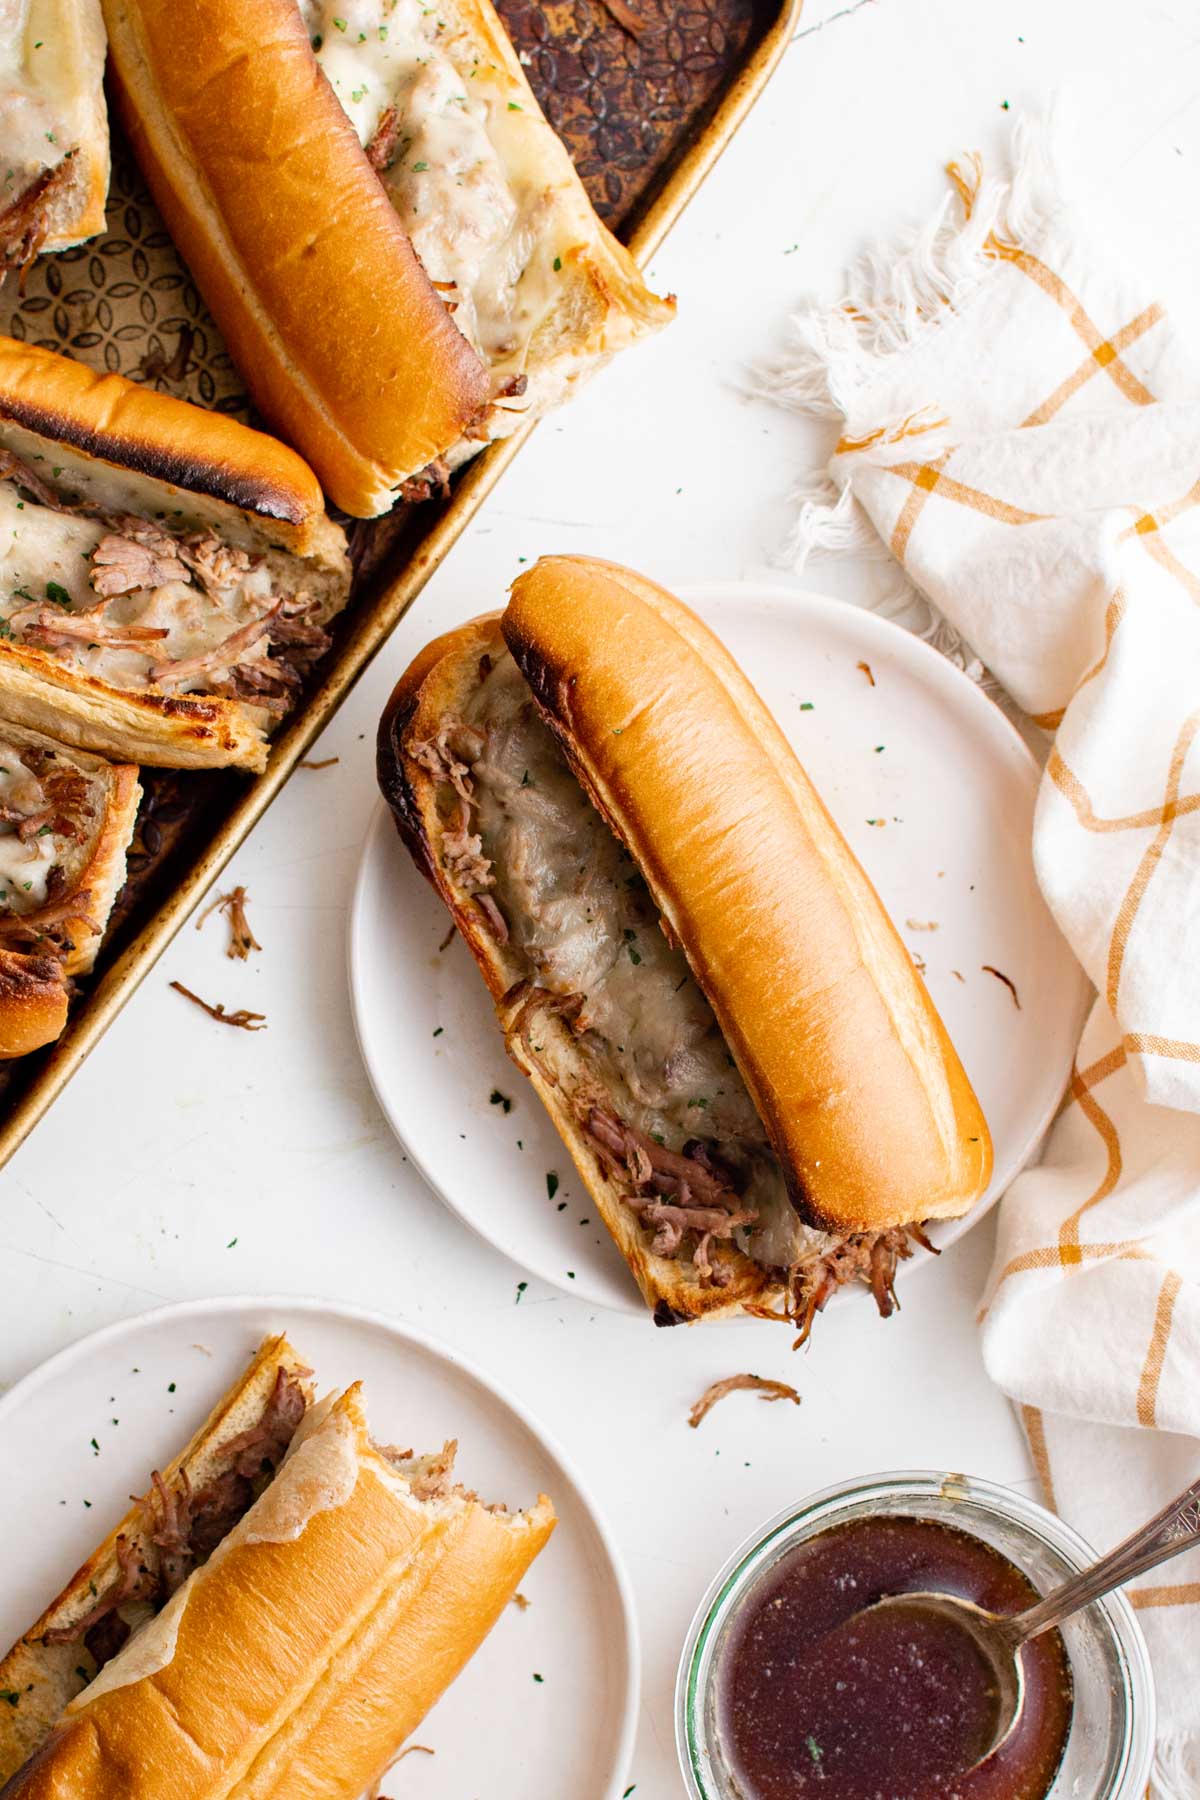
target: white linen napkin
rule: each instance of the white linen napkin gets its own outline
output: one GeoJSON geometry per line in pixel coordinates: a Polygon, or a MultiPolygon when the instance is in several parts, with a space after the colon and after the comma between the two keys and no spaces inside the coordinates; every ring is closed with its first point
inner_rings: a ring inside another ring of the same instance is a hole
{"type": "MultiPolygon", "coordinates": [[[[978,156],[952,167],[947,207],[914,240],[864,261],[839,305],[801,311],[790,356],[763,384],[776,400],[841,420],[841,436],[827,470],[802,490],[796,552],[883,544],[928,604],[929,633],[963,662],[979,659],[1049,737],[1032,841],[1037,876],[1056,919],[1098,991],[1067,1092],[1040,1165],[1019,1176],[1002,1204],[997,1255],[980,1315],[986,1367],[1019,1406],[1047,1501],[1102,1549],[1117,1541],[1200,1473],[1200,1195],[1200,378],[1142,267],[1083,238],[1057,192],[1044,129],[1018,126],[1008,180],[987,179],[978,156]]],[[[1190,1551],[1132,1592],[1155,1661],[1160,1727],[1152,1793],[1166,1800],[1200,1795],[1200,1553],[1190,1551]]]]}

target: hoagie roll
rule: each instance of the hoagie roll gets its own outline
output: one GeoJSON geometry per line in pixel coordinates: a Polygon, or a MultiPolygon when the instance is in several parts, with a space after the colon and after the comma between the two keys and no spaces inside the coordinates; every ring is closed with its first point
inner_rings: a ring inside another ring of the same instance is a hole
{"type": "Polygon", "coordinates": [[[565,148],[549,127],[490,0],[219,0],[104,0],[119,106],[146,178],[264,416],[309,459],[335,503],[354,515],[371,516],[441,488],[450,470],[491,440],[556,403],[612,353],[668,321],[674,304],[651,295],[630,256],[597,219],[565,148]]]}
{"type": "Polygon", "coordinates": [[[327,626],[349,595],[349,566],[342,531],[326,516],[317,479],[293,451],[235,421],[27,344],[0,337],[0,715],[91,751],[158,766],[263,768],[269,730],[292,705],[309,668],[329,644],[327,626]]]}
{"type": "Polygon", "coordinates": [[[878,897],[766,709],[713,633],[672,596],[633,572],[587,558],[546,557],[514,584],[507,611],[477,620],[428,645],[401,680],[379,729],[379,779],[405,843],[444,899],[488,982],[510,1053],[537,1089],[660,1325],[742,1310],[787,1318],[806,1335],[815,1314],[845,1282],[865,1282],[885,1314],[892,1309],[894,1271],[927,1221],[963,1214],[987,1188],[991,1145],[980,1107],[929,995],[878,897]]]}
{"type": "Polygon", "coordinates": [[[18,1747],[24,1758],[1,1791],[5,1800],[247,1800],[356,1799],[392,1762],[400,1746],[491,1629],[554,1526],[553,1508],[543,1496],[529,1514],[488,1507],[452,1483],[453,1444],[432,1458],[379,1449],[371,1442],[357,1386],[310,1406],[306,1375],[284,1339],[266,1344],[246,1380],[98,1555],[126,1591],[117,1612],[103,1610],[116,1590],[87,1577],[100,1596],[82,1640],[52,1621],[79,1608],[79,1593],[60,1600],[9,1656],[24,1656],[24,1667],[0,1665],[0,1679],[40,1668],[38,1658],[84,1644],[84,1664],[100,1661],[99,1672],[47,1722],[45,1705],[18,1747]],[[98,1636],[107,1618],[131,1627],[112,1655],[98,1636]]]}

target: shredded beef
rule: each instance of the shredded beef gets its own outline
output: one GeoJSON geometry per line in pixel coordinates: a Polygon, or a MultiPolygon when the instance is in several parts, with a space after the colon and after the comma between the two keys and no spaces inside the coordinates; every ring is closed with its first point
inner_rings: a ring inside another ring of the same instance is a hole
{"type": "Polygon", "coordinates": [[[0,449],[0,480],[10,480],[30,494],[35,501],[55,511],[70,510],[58,492],[47,483],[14,454],[6,449],[0,449]]]}
{"type": "Polygon", "coordinates": [[[394,158],[400,134],[400,128],[397,110],[394,106],[388,106],[384,110],[373,134],[366,147],[367,158],[376,173],[384,173],[391,164],[394,158]]]}
{"type": "Polygon", "coordinates": [[[90,579],[94,591],[105,600],[140,590],[156,588],[170,582],[188,582],[189,569],[175,552],[177,547],[169,538],[164,547],[153,547],[122,535],[109,533],[102,538],[92,553],[90,579]]]}
{"type": "Polygon", "coordinates": [[[254,568],[259,560],[241,549],[224,543],[214,532],[189,534],[177,548],[179,556],[209,594],[218,595],[233,587],[254,568]]]}
{"type": "Polygon", "coordinates": [[[150,668],[150,679],[157,684],[175,684],[215,669],[236,667],[245,653],[268,631],[282,604],[278,599],[264,614],[236,630],[211,649],[189,658],[167,661],[150,668]]]}
{"type": "Polygon", "coordinates": [[[307,1406],[299,1376],[281,1367],[259,1423],[223,1443],[216,1454],[226,1465],[224,1472],[195,1494],[185,1472],[169,1484],[158,1470],[153,1471],[151,1491],[143,1505],[143,1542],[140,1552],[127,1538],[117,1540],[118,1574],[109,1588],[74,1625],[48,1629],[42,1640],[50,1645],[83,1642],[99,1668],[117,1654],[131,1633],[119,1610],[129,1602],[149,1603],[156,1613],[247,1513],[286,1453],[307,1406]]]}
{"type": "Polygon", "coordinates": [[[0,283],[13,268],[20,269],[23,281],[25,272],[37,255],[47,234],[50,206],[57,194],[69,183],[75,150],[73,147],[57,164],[40,172],[0,213],[0,283]]]}

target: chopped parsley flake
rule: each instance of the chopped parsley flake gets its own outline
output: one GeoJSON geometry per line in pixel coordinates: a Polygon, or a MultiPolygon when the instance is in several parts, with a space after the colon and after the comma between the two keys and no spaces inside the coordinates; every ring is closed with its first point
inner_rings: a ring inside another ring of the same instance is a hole
{"type": "Polygon", "coordinates": [[[506,1115],[511,1112],[513,1104],[512,1099],[504,1094],[498,1089],[493,1089],[490,1095],[490,1104],[494,1106],[501,1106],[506,1115]]]}
{"type": "Polygon", "coordinates": [[[553,263],[553,270],[556,272],[560,272],[562,267],[562,260],[560,256],[555,256],[553,263]]]}
{"type": "Polygon", "coordinates": [[[426,161],[421,161],[413,164],[413,172],[418,173],[427,171],[429,166],[426,161]]]}
{"type": "Polygon", "coordinates": [[[546,1175],[546,1182],[548,1198],[553,1200],[559,1188],[559,1177],[556,1171],[549,1171],[546,1175]]]}
{"type": "Polygon", "coordinates": [[[45,587],[46,597],[56,605],[69,608],[71,604],[71,596],[61,584],[53,581],[48,581],[45,587]]]}

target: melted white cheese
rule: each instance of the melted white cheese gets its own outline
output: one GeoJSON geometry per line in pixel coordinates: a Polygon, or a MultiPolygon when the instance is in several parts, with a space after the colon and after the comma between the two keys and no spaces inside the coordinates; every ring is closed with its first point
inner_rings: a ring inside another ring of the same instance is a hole
{"type": "MultiPolygon", "coordinates": [[[[26,842],[20,841],[15,825],[0,824],[0,908],[23,914],[43,905],[47,897],[47,883],[50,872],[60,858],[62,844],[48,829],[26,842]]],[[[44,796],[39,783],[21,761],[17,750],[10,744],[0,741],[0,805],[29,813],[37,811],[44,802],[44,796]]]]}
{"type": "Polygon", "coordinates": [[[61,0],[0,0],[0,210],[15,200],[42,171],[58,164],[79,142],[84,130],[81,110],[87,103],[86,85],[90,76],[99,84],[100,73],[75,64],[75,59],[65,55],[58,26],[61,0]]]}
{"type": "MultiPolygon", "coordinates": [[[[188,659],[213,649],[232,633],[264,615],[273,599],[306,590],[329,598],[329,606],[315,605],[309,616],[318,623],[334,606],[335,583],[282,550],[258,551],[256,565],[216,598],[194,583],[175,581],[114,598],[103,609],[103,620],[112,627],[131,624],[165,630],[167,636],[146,641],[145,647],[121,648],[80,640],[49,652],[67,666],[126,690],[144,689],[155,664],[188,659]]],[[[92,553],[110,528],[97,519],[40,505],[11,481],[0,481],[0,634],[18,643],[38,609],[79,613],[97,604],[90,578],[92,553]]],[[[83,496],[88,504],[137,513],[145,508],[129,502],[138,491],[135,478],[62,454],[62,463],[29,451],[22,442],[30,468],[64,494],[83,496]]],[[[173,692],[205,692],[228,671],[215,667],[174,684],[173,692]]],[[[210,519],[195,504],[160,522],[188,529],[211,529],[210,519]]],[[[268,653],[264,637],[237,659],[244,663],[263,659],[268,653]]]]}
{"type": "Polygon", "coordinates": [[[726,1041],[682,951],[667,942],[650,894],[630,857],[587,798],[535,706],[510,654],[504,653],[481,682],[463,715],[487,739],[484,753],[470,765],[477,803],[472,823],[493,866],[496,899],[509,927],[509,951],[524,960],[527,976],[556,992],[585,994],[577,1051],[625,1121],[678,1152],[693,1137],[711,1141],[744,1179],[743,1199],[760,1213],[753,1231],[738,1233],[739,1247],[767,1267],[786,1267],[829,1241],[803,1224],[790,1203],[782,1171],[726,1041]]]}
{"type": "Polygon", "coordinates": [[[396,108],[399,130],[394,157],[381,179],[428,275],[455,306],[454,322],[496,372],[496,386],[523,370],[531,339],[557,298],[563,260],[575,236],[568,207],[560,211],[532,143],[538,133],[552,134],[529,97],[516,101],[511,76],[480,56],[478,44],[464,31],[450,7],[420,0],[299,0],[319,61],[364,145],[369,144],[387,107],[396,108]]]}

